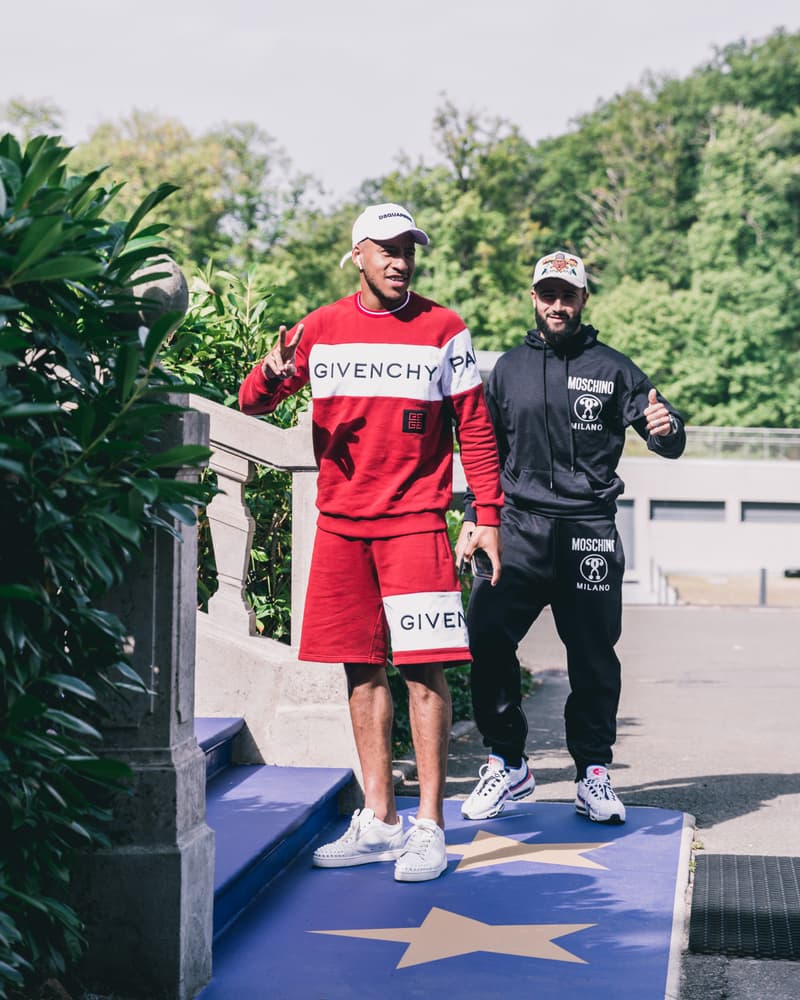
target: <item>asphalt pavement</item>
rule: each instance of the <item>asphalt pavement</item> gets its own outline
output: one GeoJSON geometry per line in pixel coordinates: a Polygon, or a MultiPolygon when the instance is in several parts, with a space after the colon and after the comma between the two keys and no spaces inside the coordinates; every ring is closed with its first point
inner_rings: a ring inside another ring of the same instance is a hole
{"type": "MultiPolygon", "coordinates": [[[[681,810],[695,818],[695,851],[729,855],[800,856],[800,670],[798,666],[800,611],[790,608],[625,605],[622,639],[616,648],[623,665],[623,687],[612,775],[615,790],[626,804],[681,810]]],[[[563,708],[568,688],[564,653],[548,610],[544,612],[520,645],[520,661],[536,676],[536,688],[524,701],[529,727],[527,753],[537,781],[536,801],[573,801],[574,767],[564,745],[563,708]]],[[[800,996],[800,963],[689,954],[687,927],[678,1000],[798,1000],[800,996]]],[[[487,754],[473,726],[457,723],[450,748],[447,796],[466,797],[487,754]]],[[[414,794],[413,783],[406,782],[404,794],[414,794]]]]}

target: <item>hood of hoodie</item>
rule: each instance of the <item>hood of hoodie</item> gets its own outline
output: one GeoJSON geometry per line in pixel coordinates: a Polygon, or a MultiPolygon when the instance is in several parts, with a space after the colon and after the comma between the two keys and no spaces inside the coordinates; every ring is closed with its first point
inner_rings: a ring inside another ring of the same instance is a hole
{"type": "Polygon", "coordinates": [[[579,517],[614,514],[616,498],[625,487],[615,470],[624,445],[624,429],[617,406],[619,365],[608,361],[610,349],[599,343],[597,330],[584,324],[572,336],[554,348],[535,329],[528,331],[524,344],[500,359],[486,390],[495,423],[507,428],[499,447],[504,461],[502,482],[508,504],[545,513],[579,517]]]}
{"type": "Polygon", "coordinates": [[[567,359],[576,357],[592,347],[597,343],[598,331],[590,325],[583,324],[571,337],[567,338],[555,348],[546,341],[537,329],[532,329],[527,332],[525,343],[535,349],[552,353],[557,357],[567,359]]]}
{"type": "Polygon", "coordinates": [[[659,397],[679,422],[679,433],[664,437],[649,436],[644,415],[652,383],[630,358],[602,342],[593,326],[584,325],[557,350],[547,344],[536,330],[529,331],[524,341],[498,358],[486,384],[486,397],[495,430],[502,469],[502,483],[507,511],[515,507],[551,516],[577,518],[613,516],[624,484],[617,471],[624,446],[627,426],[633,427],[651,451],[667,458],[678,458],[685,446],[685,433],[680,415],[663,397],[659,397]]]}

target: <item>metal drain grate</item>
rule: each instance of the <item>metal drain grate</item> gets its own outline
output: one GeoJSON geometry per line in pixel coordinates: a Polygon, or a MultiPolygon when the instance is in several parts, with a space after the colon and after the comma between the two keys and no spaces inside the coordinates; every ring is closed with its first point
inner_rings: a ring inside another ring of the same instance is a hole
{"type": "Polygon", "coordinates": [[[746,957],[800,960],[800,858],[760,856],[709,855],[697,854],[690,920],[689,947],[690,952],[746,957]]]}

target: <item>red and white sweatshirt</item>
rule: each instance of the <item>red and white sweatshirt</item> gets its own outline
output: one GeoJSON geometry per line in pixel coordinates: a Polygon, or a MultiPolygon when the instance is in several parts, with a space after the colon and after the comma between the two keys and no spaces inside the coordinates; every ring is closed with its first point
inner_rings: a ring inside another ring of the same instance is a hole
{"type": "Polygon", "coordinates": [[[496,444],[469,332],[457,314],[411,292],[405,306],[391,312],[370,312],[361,305],[358,293],[316,310],[303,320],[304,332],[295,356],[296,374],[284,380],[266,377],[259,362],[240,386],[239,405],[244,414],[270,413],[280,402],[310,381],[313,400],[313,444],[319,469],[317,501],[320,528],[353,537],[374,538],[443,528],[452,493],[453,420],[456,425],[466,477],[474,494],[477,523],[497,526],[503,501],[496,444]]]}

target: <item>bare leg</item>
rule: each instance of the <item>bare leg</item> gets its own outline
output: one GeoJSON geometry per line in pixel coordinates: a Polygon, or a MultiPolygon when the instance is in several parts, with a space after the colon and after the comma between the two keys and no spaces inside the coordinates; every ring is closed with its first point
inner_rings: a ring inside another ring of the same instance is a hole
{"type": "Polygon", "coordinates": [[[442,664],[418,664],[400,668],[409,690],[409,709],[412,737],[416,757],[420,794],[418,818],[432,819],[444,830],[443,804],[448,748],[452,713],[450,693],[442,664]]]}
{"type": "Polygon", "coordinates": [[[349,709],[364,782],[365,805],[374,811],[376,818],[390,824],[397,823],[397,816],[392,775],[391,735],[393,717],[393,704],[385,667],[371,664],[352,664],[345,664],[348,686],[349,709]]]}

